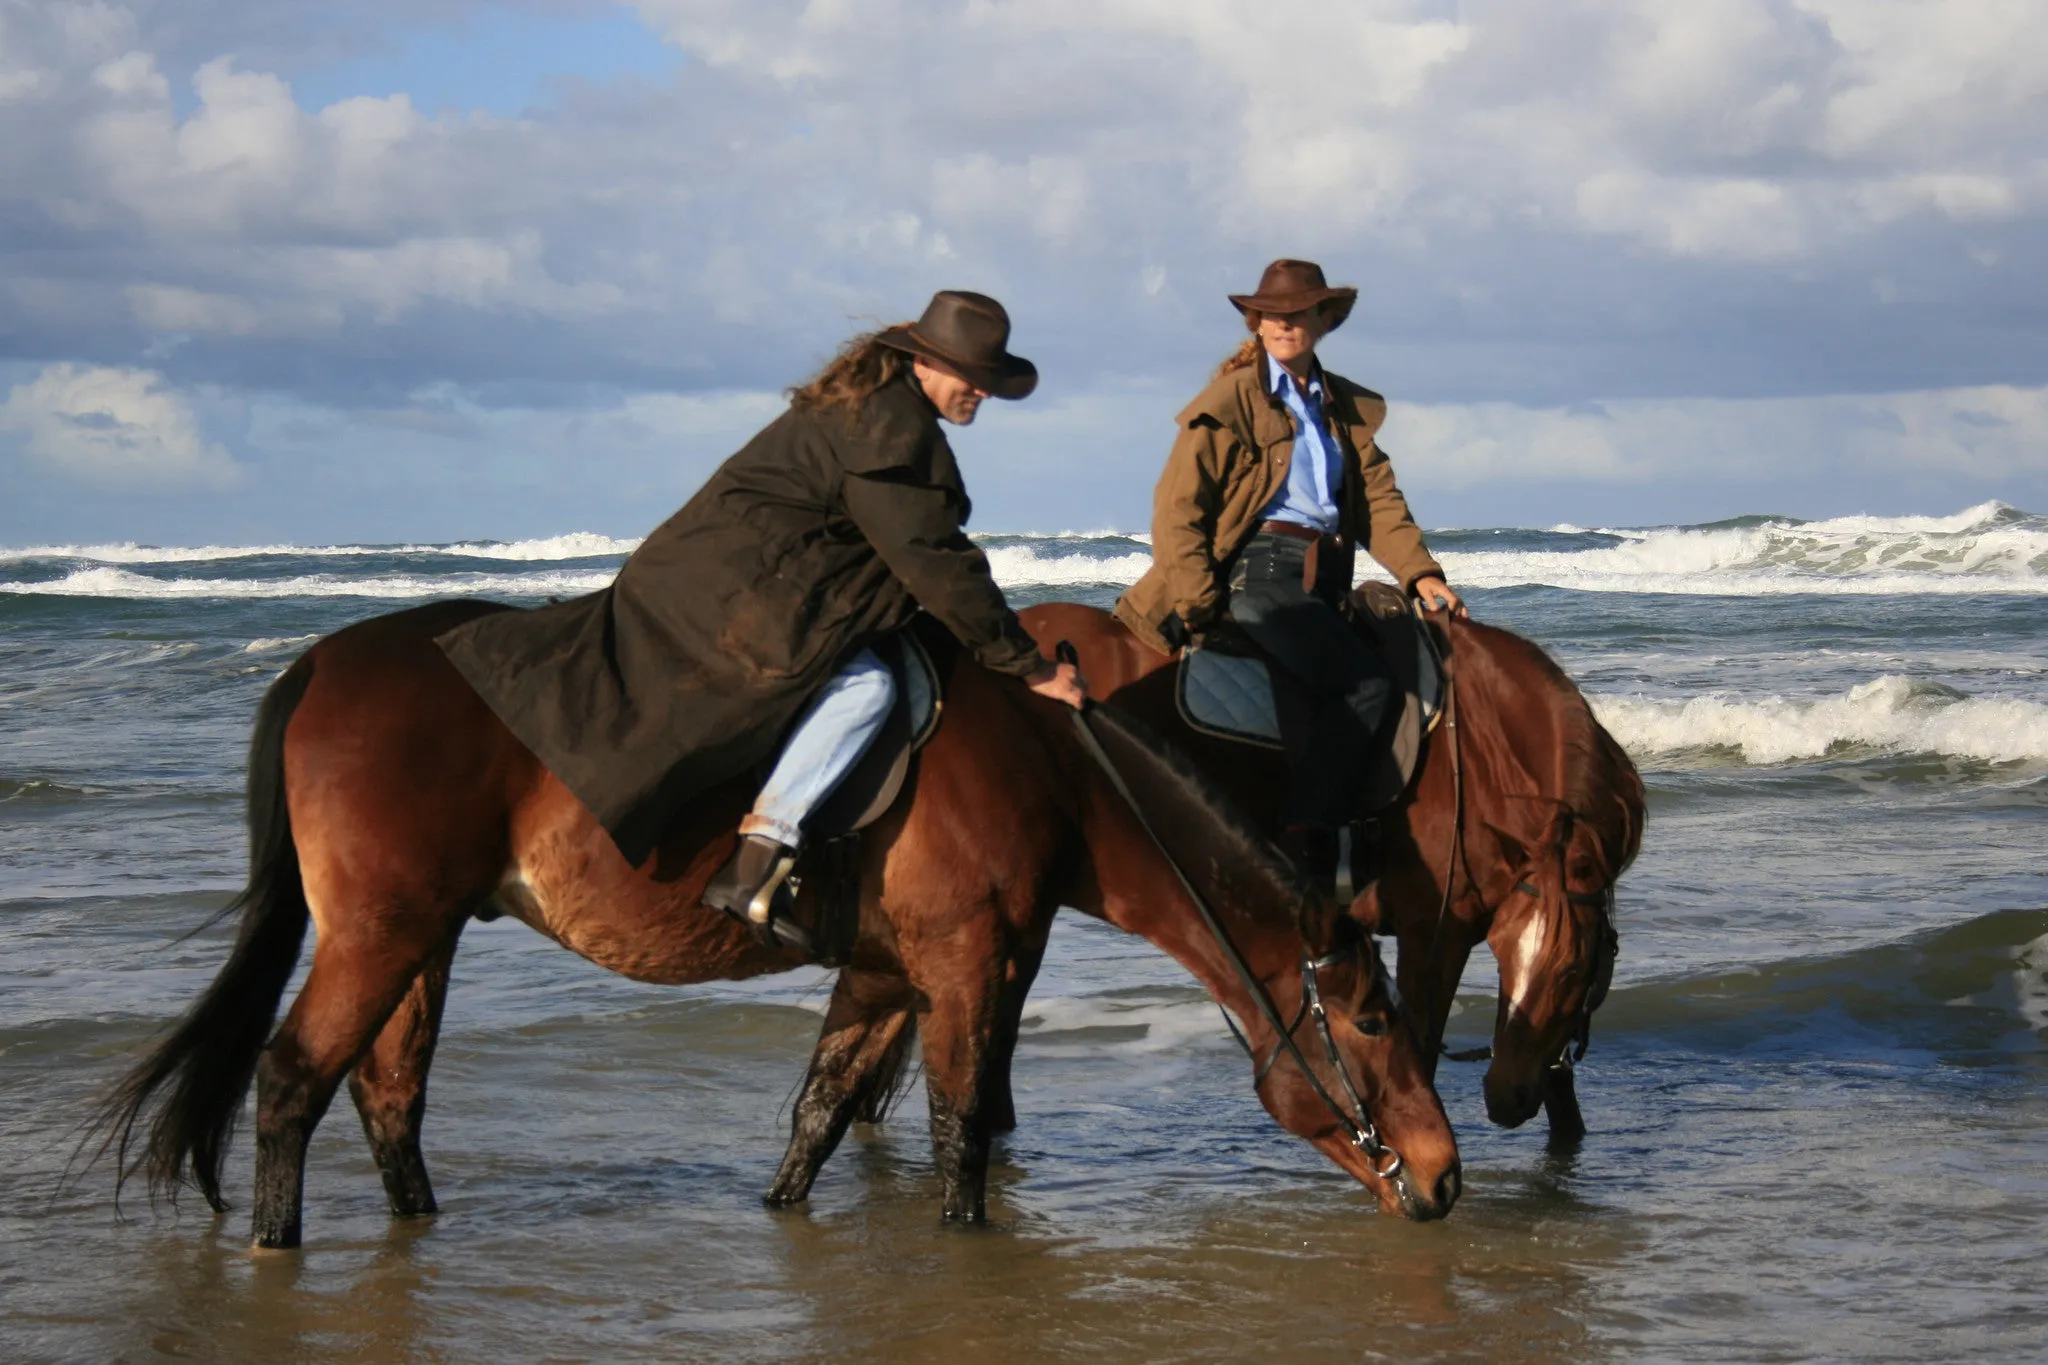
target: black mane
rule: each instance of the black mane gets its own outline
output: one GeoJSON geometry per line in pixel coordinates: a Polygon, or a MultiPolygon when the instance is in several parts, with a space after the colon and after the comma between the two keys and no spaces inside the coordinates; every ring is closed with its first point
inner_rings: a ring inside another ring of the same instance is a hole
{"type": "Polygon", "coordinates": [[[1120,708],[1098,704],[1089,712],[1095,732],[1167,852],[1199,887],[1205,872],[1228,874],[1238,889],[1252,892],[1258,904],[1250,906],[1234,895],[1228,901],[1244,912],[1284,911],[1289,920],[1303,893],[1291,866],[1234,799],[1205,775],[1183,751],[1120,708]]]}

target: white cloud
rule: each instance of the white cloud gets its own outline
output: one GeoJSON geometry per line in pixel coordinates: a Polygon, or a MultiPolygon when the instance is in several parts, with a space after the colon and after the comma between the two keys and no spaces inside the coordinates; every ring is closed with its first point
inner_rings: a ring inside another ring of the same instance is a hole
{"type": "MultiPolygon", "coordinates": [[[[1681,423],[1733,421],[1716,396],[1912,390],[2043,378],[2048,353],[2019,320],[2042,308],[2048,204],[2048,19],[2037,0],[1461,0],[637,0],[648,27],[687,56],[672,76],[569,91],[521,119],[444,111],[431,90],[304,105],[288,80],[334,41],[329,8],[202,0],[0,0],[0,360],[36,368],[79,358],[156,366],[162,395],[203,390],[360,418],[363,449],[416,391],[466,393],[479,411],[549,413],[636,450],[621,394],[778,392],[856,326],[913,315],[933,287],[980,287],[1005,299],[1046,382],[1032,409],[1095,414],[1059,440],[1141,465],[1156,427],[1239,334],[1223,297],[1278,253],[1313,256],[1365,292],[1356,320],[1333,343],[1338,365],[1403,396],[1513,398],[1521,407],[1437,403],[1447,468],[1483,480],[1521,462],[1579,480],[1650,480],[1648,449],[1706,449],[1681,423]],[[1597,421],[1573,402],[1631,394],[1597,421]]],[[[2019,444],[1940,405],[1816,398],[1799,421],[1773,408],[1740,417],[1830,450],[1864,419],[1924,424],[1913,448],[1989,468],[2038,472],[2019,444]]],[[[345,22],[393,38],[468,0],[360,0],[345,22]]],[[[506,433],[481,419],[458,427],[480,450],[506,433]]],[[[454,461],[452,434],[420,459],[454,461]]]]}
{"type": "Polygon", "coordinates": [[[1555,481],[1639,483],[1676,479],[1705,483],[1768,483],[1774,474],[1809,478],[1835,470],[1848,479],[1878,479],[1897,474],[1921,474],[2013,483],[2048,475],[2048,388],[1998,385],[1873,395],[1828,395],[1802,398],[1629,400],[1542,409],[1497,403],[1458,405],[1393,404],[1383,438],[1406,479],[1440,490],[1555,481]]]}
{"type": "Polygon", "coordinates": [[[22,433],[25,454],[65,478],[117,493],[223,489],[236,485],[242,472],[224,447],[203,439],[193,410],[184,398],[164,386],[163,376],[152,371],[59,364],[48,367],[32,381],[15,387],[0,408],[0,429],[22,433]]]}

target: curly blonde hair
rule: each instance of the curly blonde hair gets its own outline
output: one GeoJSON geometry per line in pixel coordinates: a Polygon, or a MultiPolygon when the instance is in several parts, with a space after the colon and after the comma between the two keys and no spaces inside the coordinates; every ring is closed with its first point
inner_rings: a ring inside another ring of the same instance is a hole
{"type": "Polygon", "coordinates": [[[1257,336],[1253,335],[1244,340],[1219,366],[1211,378],[1211,382],[1239,369],[1252,365],[1256,361],[1262,350],[1262,344],[1257,336]]]}
{"type": "Polygon", "coordinates": [[[908,371],[914,362],[910,353],[880,341],[884,328],[854,336],[812,379],[787,391],[792,406],[818,412],[837,408],[856,413],[869,398],[908,371]]]}

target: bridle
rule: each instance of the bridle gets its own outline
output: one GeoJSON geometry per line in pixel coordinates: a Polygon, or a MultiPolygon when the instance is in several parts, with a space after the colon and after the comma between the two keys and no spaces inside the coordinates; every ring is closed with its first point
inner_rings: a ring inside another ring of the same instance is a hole
{"type": "MultiPolygon", "coordinates": [[[[1597,911],[1595,931],[1597,936],[1591,981],[1560,1048],[1559,1056],[1548,1064],[1546,1070],[1568,1072],[1588,1053],[1592,1017],[1608,993],[1618,946],[1618,936],[1613,917],[1615,887],[1611,883],[1598,892],[1565,892],[1568,903],[1597,911]]],[[[1490,1060],[1494,1052],[1490,1044],[1456,1051],[1443,1046],[1442,1054],[1448,1061],[1467,1062],[1490,1060]]],[[[1510,894],[1524,894],[1540,900],[1541,891],[1529,881],[1519,880],[1510,894]]]]}
{"type": "MultiPolygon", "coordinates": [[[[1393,1182],[1403,1170],[1403,1158],[1380,1137],[1362,1096],[1336,1046],[1318,983],[1319,972],[1349,960],[1357,953],[1361,935],[1355,935],[1320,958],[1304,953],[1301,968],[1301,1001],[1292,1023],[1283,1025],[1280,1014],[1262,980],[1252,970],[1218,918],[1166,848],[1116,766],[1093,732],[1088,715],[1095,703],[1073,710],[1074,725],[1082,748],[1099,767],[1172,872],[1277,1041],[1265,1061],[1259,1062],[1243,1032],[1225,1009],[1223,1015],[1233,1035],[1255,1062],[1255,1088],[1261,1086],[1281,1055],[1287,1055],[1354,1146],[1365,1154],[1376,1176],[1393,1182]],[[1340,1104],[1309,1063],[1295,1037],[1305,1020],[1311,1019],[1348,1104],[1340,1104]]],[[[1385,982],[1384,964],[1372,953],[1376,981],[1385,982]]],[[[1071,661],[1072,646],[1062,641],[1058,652],[1063,661],[1071,661]]]]}
{"type": "MultiPolygon", "coordinates": [[[[1413,608],[1426,642],[1437,659],[1444,681],[1443,711],[1449,752],[1452,793],[1451,833],[1445,860],[1444,888],[1431,934],[1430,956],[1433,960],[1439,952],[1444,925],[1455,896],[1458,873],[1462,865],[1468,884],[1477,895],[1478,883],[1465,859],[1465,804],[1456,680],[1418,602],[1413,608]]],[[[1599,915],[1593,980],[1557,1058],[1545,1069],[1569,1072],[1575,1062],[1583,1059],[1589,1047],[1592,1015],[1606,996],[1619,945],[1613,917],[1615,886],[1611,881],[1598,892],[1565,892],[1569,904],[1595,908],[1599,915]]],[[[1444,1058],[1458,1063],[1491,1060],[1494,1051],[1491,1045],[1455,1050],[1439,1039],[1438,1048],[1444,1058]]],[[[1540,899],[1540,890],[1527,880],[1518,880],[1513,892],[1540,899]]],[[[1579,815],[1568,805],[1557,801],[1568,821],[1576,821],[1579,815]]],[[[1489,922],[1498,911],[1493,909],[1484,916],[1489,922]]],[[[1433,1000],[1427,1017],[1434,1017],[1433,1000]]],[[[1529,799],[1554,800],[1534,796],[1529,799]]]]}

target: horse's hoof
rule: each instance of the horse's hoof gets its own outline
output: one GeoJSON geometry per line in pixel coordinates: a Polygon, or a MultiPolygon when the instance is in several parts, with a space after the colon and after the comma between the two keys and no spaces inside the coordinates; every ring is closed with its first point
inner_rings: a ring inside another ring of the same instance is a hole
{"type": "Polygon", "coordinates": [[[808,1204],[808,1190],[787,1190],[779,1187],[772,1187],[761,1196],[763,1205],[770,1209],[781,1210],[808,1204]]]}

